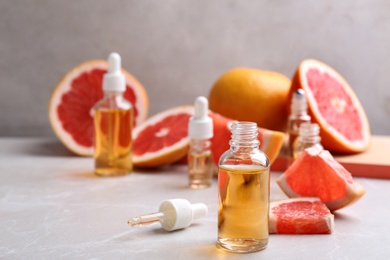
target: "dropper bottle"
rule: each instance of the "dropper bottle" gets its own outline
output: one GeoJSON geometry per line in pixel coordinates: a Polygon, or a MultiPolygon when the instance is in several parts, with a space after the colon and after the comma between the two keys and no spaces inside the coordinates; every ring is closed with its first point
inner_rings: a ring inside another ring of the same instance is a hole
{"type": "Polygon", "coordinates": [[[188,154],[188,163],[189,185],[190,188],[197,189],[205,188],[210,186],[213,173],[213,161],[211,149],[211,142],[210,140],[213,136],[213,124],[212,120],[208,115],[208,101],[205,97],[201,96],[196,99],[194,105],[194,115],[190,118],[189,123],[190,148],[188,154]]]}
{"type": "Polygon", "coordinates": [[[291,102],[291,112],[288,119],[288,128],[287,132],[288,136],[287,135],[288,141],[288,157],[287,168],[291,165],[294,160],[294,143],[299,134],[299,126],[303,123],[310,122],[311,118],[307,112],[308,107],[306,97],[305,91],[302,89],[297,89],[293,94],[291,102]]]}
{"type": "Polygon", "coordinates": [[[111,53],[108,58],[108,71],[103,78],[103,87],[104,95],[103,99],[97,102],[94,107],[95,143],[95,150],[94,154],[95,164],[95,174],[99,176],[113,176],[124,175],[131,172],[133,167],[132,160],[132,148],[133,106],[122,96],[126,89],[126,85],[125,78],[121,71],[121,59],[118,53],[111,53]]]}

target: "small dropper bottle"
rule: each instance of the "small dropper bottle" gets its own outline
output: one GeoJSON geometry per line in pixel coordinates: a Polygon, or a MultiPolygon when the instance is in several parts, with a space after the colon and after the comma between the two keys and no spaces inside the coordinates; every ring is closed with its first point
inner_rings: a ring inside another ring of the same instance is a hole
{"type": "Polygon", "coordinates": [[[319,125],[314,123],[310,123],[306,122],[307,123],[302,123],[299,128],[299,135],[295,142],[293,147],[294,152],[293,153],[294,159],[297,159],[302,152],[307,148],[312,147],[314,147],[320,151],[322,151],[323,147],[320,142],[321,142],[321,137],[319,136],[320,130],[319,125]]]}
{"type": "Polygon", "coordinates": [[[290,115],[288,119],[288,127],[287,131],[288,137],[288,163],[287,167],[291,165],[294,160],[293,150],[293,146],[295,141],[299,134],[299,127],[302,123],[309,122],[311,119],[307,112],[308,107],[305,92],[303,89],[297,89],[293,94],[291,102],[291,111],[290,115]]]}
{"type": "Polygon", "coordinates": [[[188,163],[189,185],[190,188],[197,189],[206,188],[210,186],[213,173],[213,161],[211,149],[211,142],[210,140],[213,136],[213,124],[212,120],[208,115],[208,101],[205,97],[201,96],[196,99],[194,105],[194,114],[189,121],[189,126],[190,148],[188,154],[188,163]]]}
{"type": "Polygon", "coordinates": [[[123,96],[126,87],[125,78],[121,71],[121,59],[118,53],[110,53],[108,60],[108,71],[103,78],[103,87],[104,95],[103,99],[97,102],[94,107],[95,143],[95,150],[94,154],[95,164],[95,174],[99,176],[111,176],[124,175],[132,171],[133,166],[132,161],[132,149],[133,107],[123,96]]]}

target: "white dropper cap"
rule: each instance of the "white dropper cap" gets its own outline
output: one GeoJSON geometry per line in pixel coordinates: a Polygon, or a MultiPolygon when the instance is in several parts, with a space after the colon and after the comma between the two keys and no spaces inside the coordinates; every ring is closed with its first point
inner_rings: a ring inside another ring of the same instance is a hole
{"type": "Polygon", "coordinates": [[[109,55],[108,60],[108,71],[105,75],[104,73],[103,82],[103,90],[106,91],[117,91],[124,92],[126,88],[125,78],[121,71],[121,58],[119,54],[114,52],[109,55]]]}
{"type": "Polygon", "coordinates": [[[188,201],[184,199],[170,199],[172,200],[167,200],[163,202],[160,206],[159,211],[163,213],[164,215],[160,220],[163,228],[168,231],[171,231],[184,228],[190,226],[193,221],[202,217],[206,216],[208,212],[208,209],[206,205],[202,203],[198,203],[192,204],[188,201]]]}
{"type": "Polygon", "coordinates": [[[189,133],[188,133],[190,138],[199,139],[208,139],[213,137],[213,124],[212,120],[208,115],[208,101],[205,97],[201,96],[200,96],[196,98],[194,105],[194,115],[190,118],[189,123],[189,133]]]}

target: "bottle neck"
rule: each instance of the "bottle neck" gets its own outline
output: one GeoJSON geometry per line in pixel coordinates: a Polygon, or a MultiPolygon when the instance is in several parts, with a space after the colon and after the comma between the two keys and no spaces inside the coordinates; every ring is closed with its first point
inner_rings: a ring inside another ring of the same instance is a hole
{"type": "Polygon", "coordinates": [[[104,91],[104,97],[107,98],[112,98],[123,97],[123,92],[119,91],[104,91]]]}
{"type": "Polygon", "coordinates": [[[230,143],[231,148],[233,151],[242,150],[242,149],[246,150],[257,149],[259,145],[259,141],[257,138],[258,133],[258,129],[256,123],[250,122],[235,122],[232,124],[231,133],[232,133],[230,143]]]}
{"type": "Polygon", "coordinates": [[[300,125],[299,132],[299,136],[300,142],[307,143],[320,143],[321,139],[319,135],[320,129],[318,124],[312,123],[304,123],[300,125]]]}
{"type": "Polygon", "coordinates": [[[320,143],[321,141],[321,137],[317,136],[300,136],[299,139],[300,142],[303,143],[308,143],[313,144],[320,143]]]}
{"type": "Polygon", "coordinates": [[[208,139],[197,139],[191,138],[190,141],[190,147],[191,151],[196,152],[200,152],[204,151],[212,149],[211,148],[211,141],[208,139]]]}

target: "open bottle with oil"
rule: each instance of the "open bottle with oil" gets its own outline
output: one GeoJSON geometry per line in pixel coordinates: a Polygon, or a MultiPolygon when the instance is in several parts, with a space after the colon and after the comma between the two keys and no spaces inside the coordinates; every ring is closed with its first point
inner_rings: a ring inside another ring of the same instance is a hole
{"type": "Polygon", "coordinates": [[[104,95],[103,99],[96,103],[94,107],[95,144],[95,150],[94,154],[95,164],[95,174],[99,176],[113,176],[124,175],[132,171],[132,136],[133,108],[130,102],[123,97],[123,93],[126,89],[125,77],[121,72],[121,57],[116,53],[110,53],[108,60],[108,71],[103,78],[103,87],[104,95]]]}
{"type": "Polygon", "coordinates": [[[257,138],[258,130],[256,123],[248,122],[234,122],[231,127],[232,137],[230,144],[230,149],[221,156],[219,161],[218,184],[219,189],[218,226],[218,245],[224,249],[232,252],[241,253],[246,253],[258,251],[266,248],[268,243],[269,229],[268,225],[270,182],[269,178],[270,168],[269,160],[265,154],[258,149],[259,143],[257,138]]]}

